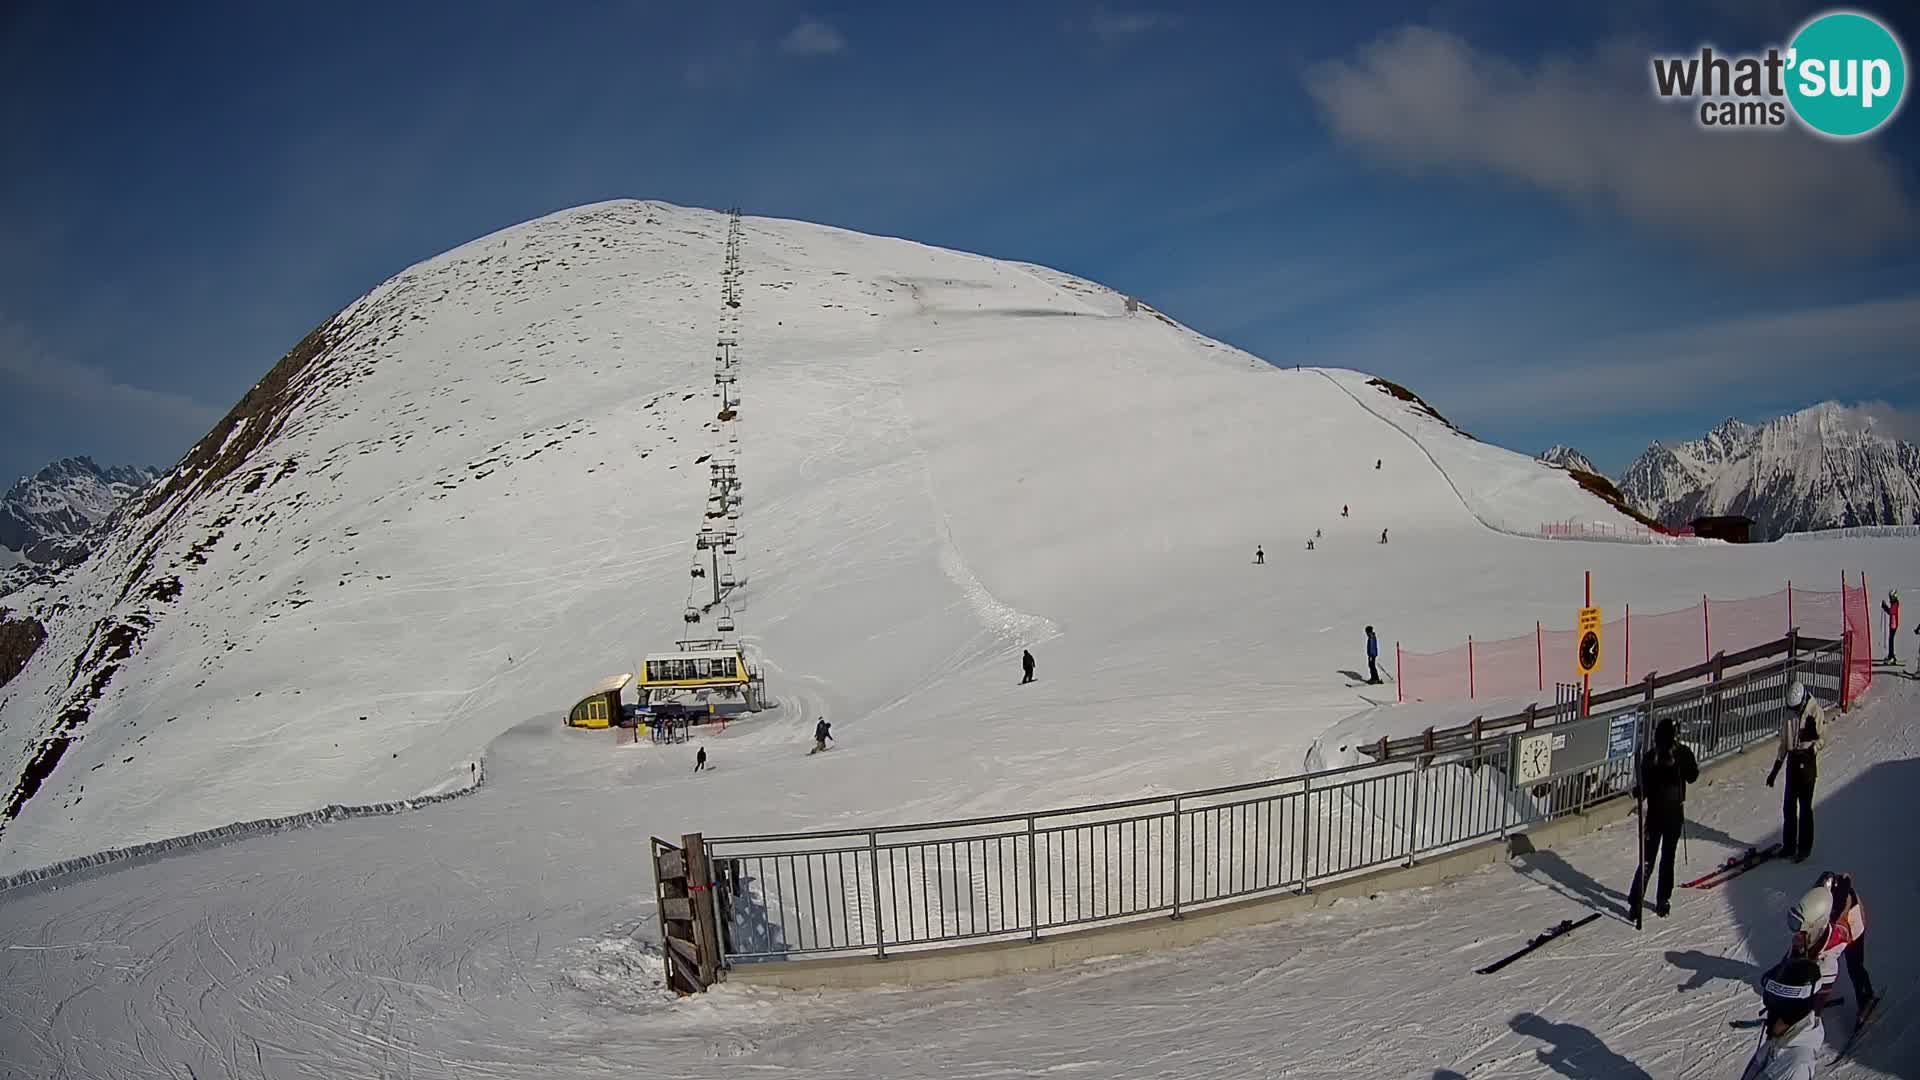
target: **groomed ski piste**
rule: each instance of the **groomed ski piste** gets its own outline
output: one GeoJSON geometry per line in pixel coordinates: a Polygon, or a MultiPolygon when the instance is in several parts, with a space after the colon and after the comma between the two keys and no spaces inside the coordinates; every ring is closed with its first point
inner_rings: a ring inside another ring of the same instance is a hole
{"type": "MultiPolygon", "coordinates": [[[[246,820],[447,792],[487,769],[474,793],[409,811],[205,844],[0,893],[0,1074],[11,1076],[607,1076],[611,1075],[996,1076],[1735,1076],[1752,1046],[1753,977],[1785,947],[1784,910],[1823,867],[1854,872],[1869,908],[1874,978],[1903,999],[1920,975],[1910,928],[1920,908],[1920,851],[1896,827],[1920,797],[1915,683],[1883,674],[1823,759],[1815,860],[1760,866],[1636,932],[1619,917],[1633,864],[1630,824],[1429,889],[1355,901],[1169,953],[1094,961],[1061,972],[909,990],[801,994],[727,986],[681,1001],[663,992],[645,838],[876,825],[1148,795],[1298,773],[1317,737],[1337,726],[1401,735],[1409,714],[1342,673],[1365,669],[1362,626],[1416,649],[1570,623],[1588,569],[1601,605],[1654,612],[1867,573],[1876,594],[1920,580],[1913,540],[1877,537],[1744,547],[1557,543],[1520,536],[1540,521],[1624,521],[1560,473],[1461,435],[1353,372],[1277,367],[1205,338],[1100,286],[1035,267],[794,222],[746,219],[740,317],[741,637],[765,666],[777,708],[675,747],[627,746],[559,723],[584,689],[680,636],[689,558],[718,434],[711,380],[726,217],[654,203],[612,203],[566,212],[489,236],[398,275],[341,316],[333,362],[306,368],[263,441],[228,429],[237,463],[125,520],[114,544],[53,592],[8,597],[4,607],[45,613],[50,640],[0,696],[0,751],[16,762],[83,691],[87,715],[61,760],[0,836],[0,875],[246,820]],[[1490,976],[1474,973],[1551,925],[1598,909],[1610,914],[1490,976]],[[94,642],[135,615],[139,640],[121,657],[94,642]],[[806,757],[814,719],[834,722],[835,751],[806,757]],[[1021,647],[1038,656],[1038,682],[1018,686],[1021,647]]],[[[1695,791],[1685,878],[1775,834],[1779,801],[1758,767],[1695,791]]],[[[1920,1029],[1889,1014],[1836,1076],[1914,1075],[1920,1029]]],[[[1418,709],[1421,727],[1482,711],[1464,702],[1418,709]]]]}

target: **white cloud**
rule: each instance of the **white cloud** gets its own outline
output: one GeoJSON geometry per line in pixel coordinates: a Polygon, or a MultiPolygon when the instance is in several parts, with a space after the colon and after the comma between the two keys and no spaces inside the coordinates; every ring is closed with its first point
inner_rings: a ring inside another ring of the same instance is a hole
{"type": "Polygon", "coordinates": [[[226,411],[179,394],[125,384],[98,367],[59,359],[43,347],[25,327],[0,313],[0,378],[28,392],[72,408],[77,422],[93,421],[104,424],[142,428],[164,437],[176,433],[190,441],[204,435],[226,411]]]}
{"type": "Polygon", "coordinates": [[[1786,263],[1810,257],[1868,254],[1901,244],[1913,233],[1917,215],[1898,164],[1872,139],[1841,145],[1789,130],[1710,132],[1697,128],[1689,106],[1657,101],[1648,87],[1650,49],[1617,42],[1589,56],[1551,58],[1529,68],[1477,49],[1456,35],[1424,27],[1404,27],[1374,41],[1357,55],[1310,68],[1306,86],[1336,137],[1410,171],[1437,170],[1503,176],[1583,206],[1607,207],[1647,226],[1708,243],[1729,259],[1786,263]]]}
{"type": "Polygon", "coordinates": [[[1557,352],[1553,358],[1521,367],[1466,365],[1435,372],[1449,383],[1449,399],[1461,402],[1460,413],[1482,417],[1508,417],[1570,409],[1583,416],[1625,416],[1661,408],[1683,409],[1737,397],[1868,382],[1889,386],[1915,383],[1914,342],[1920,342],[1920,295],[1910,297],[1811,308],[1768,315],[1729,318],[1658,331],[1615,336],[1557,352]]]}
{"type": "Polygon", "coordinates": [[[781,52],[793,55],[817,56],[834,55],[846,52],[848,47],[845,37],[836,29],[821,21],[809,19],[800,23],[781,40],[779,47],[781,52]]]}
{"type": "Polygon", "coordinates": [[[1909,443],[1920,444],[1920,412],[1898,408],[1881,401],[1862,401],[1849,407],[1872,422],[1872,429],[1877,432],[1909,443]]]}
{"type": "Polygon", "coordinates": [[[1086,29],[1106,43],[1134,37],[1154,31],[1174,29],[1182,23],[1180,17],[1171,13],[1147,10],[1115,11],[1103,7],[1095,10],[1085,21],[1086,29]]]}

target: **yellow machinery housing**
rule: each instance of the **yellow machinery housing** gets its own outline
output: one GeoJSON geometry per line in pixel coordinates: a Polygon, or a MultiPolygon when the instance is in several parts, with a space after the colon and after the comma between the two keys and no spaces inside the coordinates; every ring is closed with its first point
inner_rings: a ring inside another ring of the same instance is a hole
{"type": "Polygon", "coordinates": [[[571,709],[566,720],[568,726],[595,729],[603,729],[620,721],[622,714],[621,692],[632,679],[631,673],[624,673],[605,680],[571,709]]]}

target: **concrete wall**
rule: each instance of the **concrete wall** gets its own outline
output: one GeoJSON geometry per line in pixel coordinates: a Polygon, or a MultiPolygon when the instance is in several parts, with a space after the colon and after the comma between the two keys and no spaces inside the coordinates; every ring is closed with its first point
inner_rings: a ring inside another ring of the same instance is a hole
{"type": "MultiPolygon", "coordinates": [[[[1235,930],[1279,921],[1338,899],[1375,896],[1383,892],[1431,886],[1451,881],[1532,850],[1544,850],[1632,818],[1635,802],[1617,798],[1591,810],[1402,867],[1393,867],[1319,886],[1304,894],[1286,893],[1185,912],[1177,919],[1162,915],[1116,925],[1044,935],[1038,941],[1018,940],[892,954],[884,958],[865,955],[837,958],[740,964],[724,972],[724,982],[795,989],[849,989],[891,985],[924,985],[1049,970],[1100,957],[1178,948],[1235,930]]],[[[1722,773],[1759,766],[1776,747],[1769,740],[1705,767],[1693,796],[1700,799],[1722,773]]]]}

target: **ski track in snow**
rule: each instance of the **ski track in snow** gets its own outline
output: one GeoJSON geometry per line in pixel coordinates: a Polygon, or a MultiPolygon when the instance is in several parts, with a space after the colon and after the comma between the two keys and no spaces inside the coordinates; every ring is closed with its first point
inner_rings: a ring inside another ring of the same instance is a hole
{"type": "MultiPolygon", "coordinates": [[[[744,247],[740,440],[748,585],[730,599],[779,707],[679,746],[627,746],[558,725],[578,691],[677,636],[714,417],[707,394],[724,219],[658,204],[620,203],[544,218],[414,267],[349,309],[353,379],[304,399],[282,436],[169,528],[151,574],[181,577],[177,602],[114,601],[135,552],[120,543],[73,580],[43,656],[0,693],[7,752],[33,733],[98,619],[149,610],[157,621],[47,784],[0,839],[0,870],[333,802],[368,802],[431,790],[484,749],[487,786],[451,803],[200,848],[0,894],[0,1077],[737,1075],[742,1067],[812,1076],[1459,1076],[1710,1077],[1735,1073],[1748,1044],[1723,1028],[1752,1005],[1743,979],[1807,868],[1774,867],[1682,905],[1641,937],[1605,918],[1492,978],[1470,971],[1625,883],[1630,828],[1446,887],[1350,903],[1171,954],[1114,959],[1029,978],[860,994],[784,994],[733,987],[678,1003],[649,992],[659,961],[646,837],[848,827],[1049,808],[1297,773],[1317,733],[1465,722],[1488,703],[1376,708],[1341,673],[1365,668],[1361,625],[1420,650],[1571,622],[1586,569],[1603,604],[1651,612],[1836,578],[1842,567],[1920,591],[1912,542],[1879,537],[1727,549],[1550,543],[1489,532],[1482,521],[1613,520],[1562,474],[1419,420],[1396,425],[1357,373],[1275,370],[1066,274],[796,223],[749,219],[744,247]],[[834,719],[834,752],[805,755],[814,716],[834,719]],[[1039,682],[1020,686],[1014,645],[1036,646],[1039,682]],[[714,772],[691,774],[696,745],[709,749],[714,772]]],[[[1913,683],[1888,677],[1822,773],[1834,865],[1874,874],[1875,977],[1894,988],[1914,980],[1912,846],[1885,851],[1880,822],[1920,781],[1886,774],[1914,760],[1913,683]]],[[[1773,827],[1776,794],[1744,776],[1698,795],[1693,866],[1773,827]]],[[[1848,1076],[1913,1074],[1914,1030],[1887,1019],[1848,1076]]]]}

